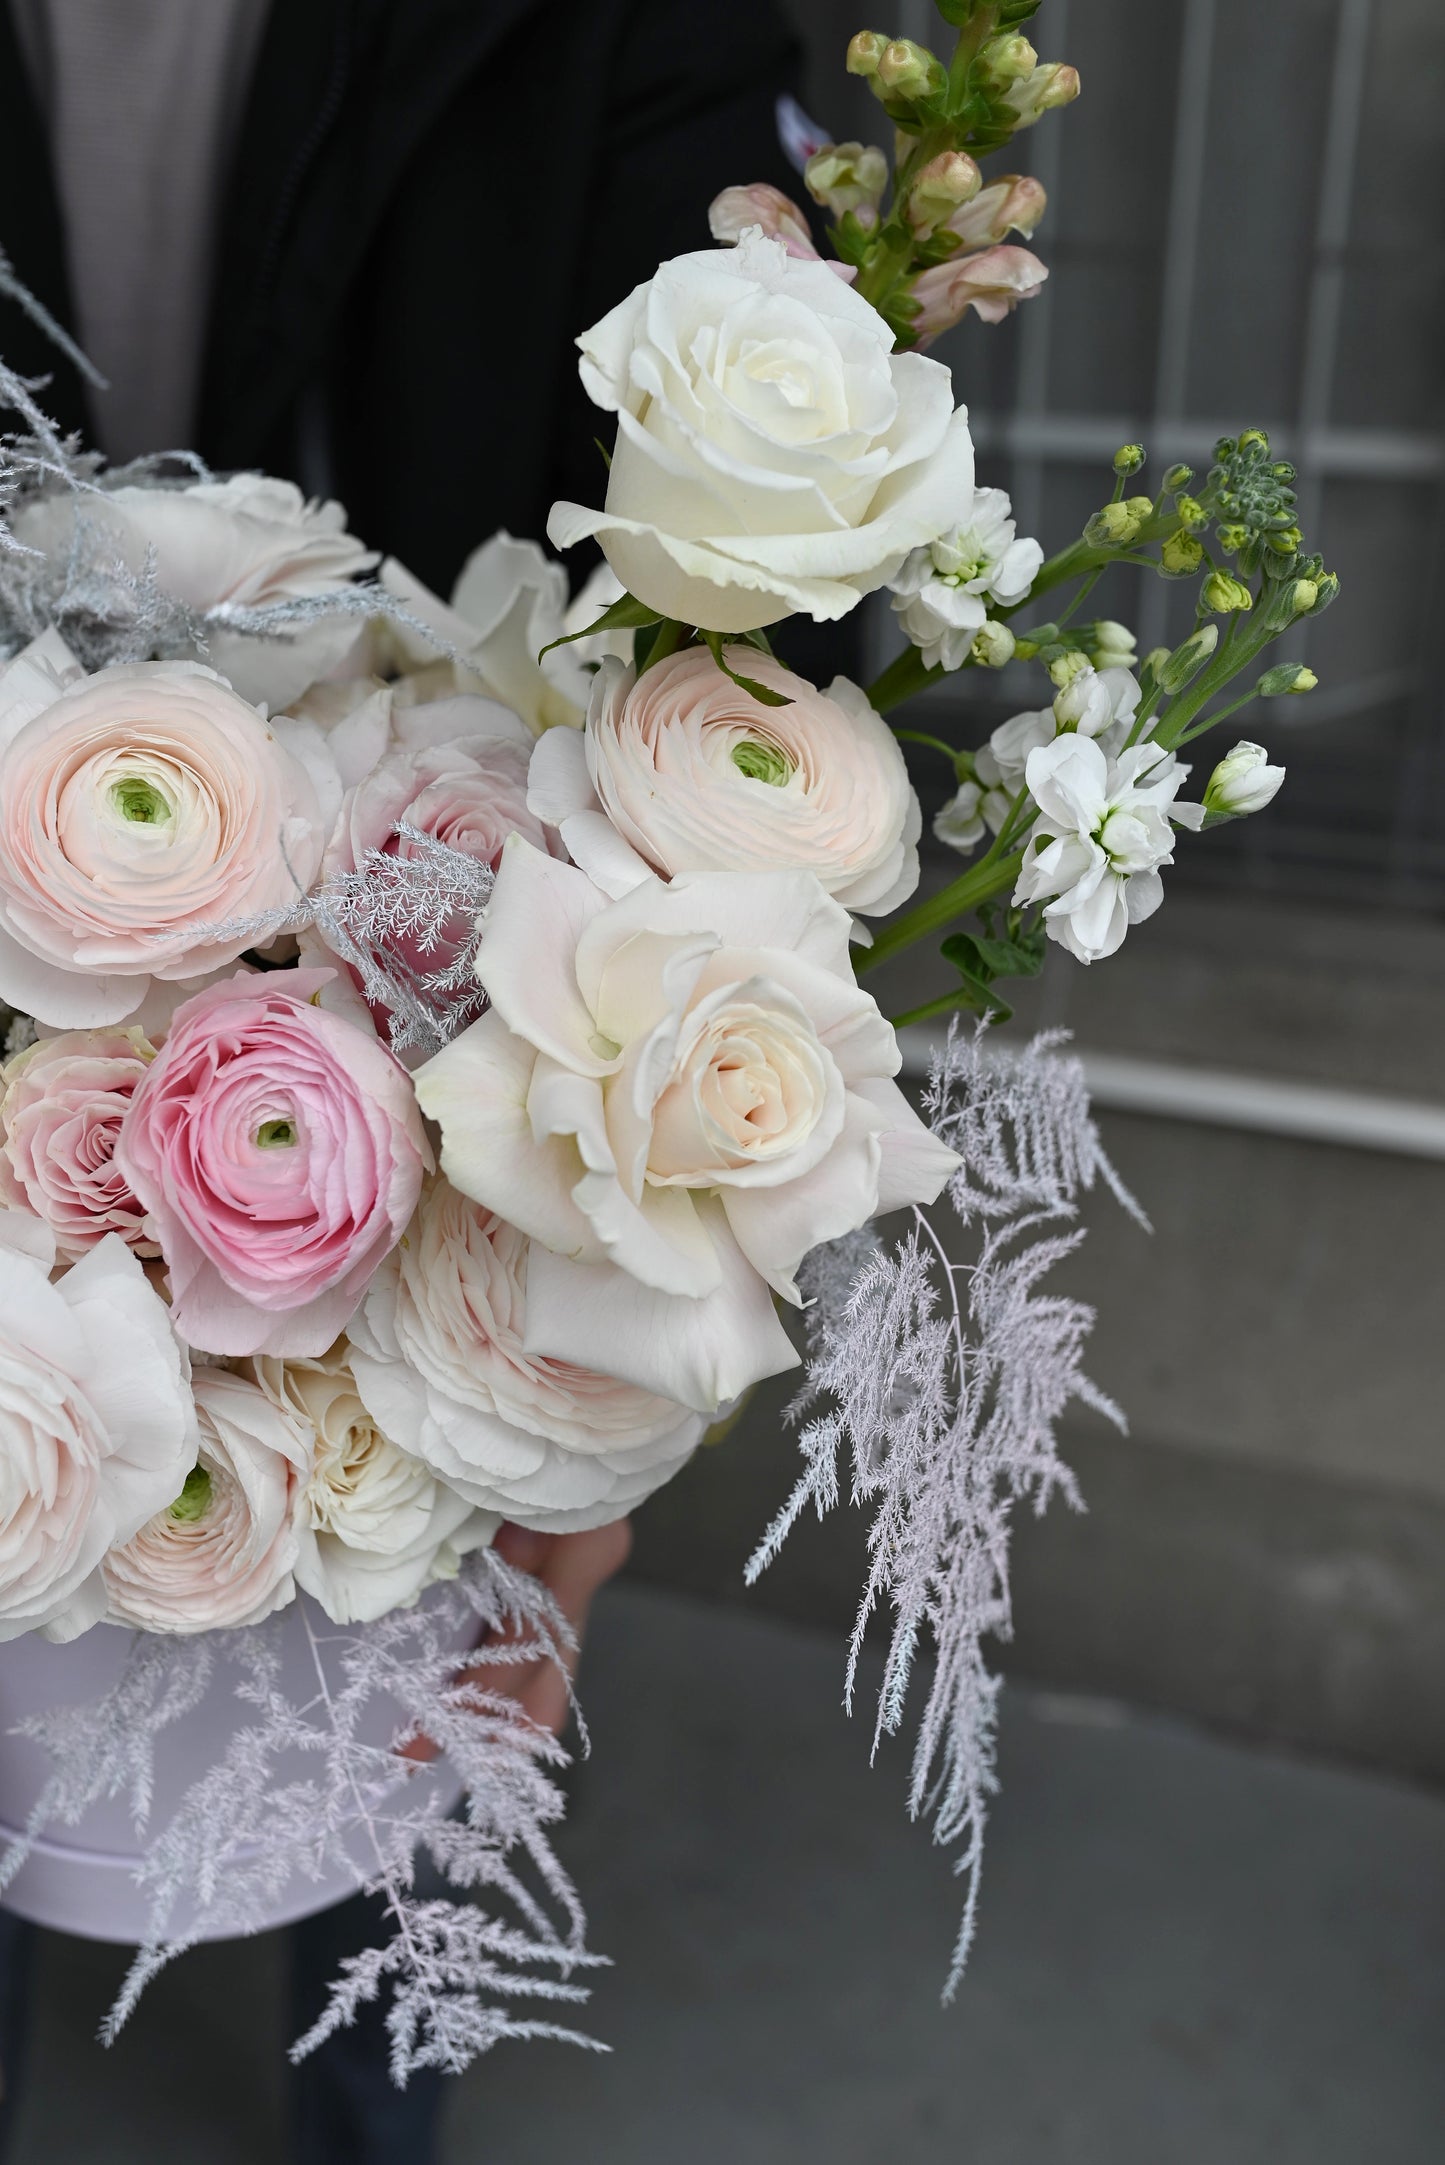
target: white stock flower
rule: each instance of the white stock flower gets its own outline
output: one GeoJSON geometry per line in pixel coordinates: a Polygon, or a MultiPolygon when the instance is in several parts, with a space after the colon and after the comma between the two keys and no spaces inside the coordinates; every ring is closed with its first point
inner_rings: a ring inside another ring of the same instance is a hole
{"type": "Polygon", "coordinates": [[[553,506],[547,535],[558,548],[595,535],[624,588],[665,616],[730,634],[758,628],[795,611],[833,620],[893,577],[909,551],[935,538],[973,487],[973,453],[964,409],[955,412],[948,369],[915,353],[893,353],[893,335],[877,312],[821,261],[796,258],[759,231],[745,234],[736,248],[674,258],[580,338],[582,382],[595,403],[619,416],[604,511],[564,503],[553,506]]]}
{"type": "Polygon", "coordinates": [[[668,885],[650,877],[613,902],[574,867],[561,865],[513,837],[505,850],[476,965],[493,1008],[415,1075],[418,1100],[443,1131],[442,1168],[458,1188],[531,1235],[525,1349],[580,1362],[706,1412],[796,1358],[774,1312],[770,1288],[796,1302],[795,1269],[808,1250],[895,1206],[934,1199],[957,1159],[921,1123],[893,1081],[901,1061],[895,1034],[852,976],[848,916],[809,873],[683,874],[668,885]]]}
{"type": "Polygon", "coordinates": [[[479,692],[495,698],[521,718],[535,737],[554,725],[581,727],[591,682],[572,645],[554,646],[567,627],[568,583],[564,567],[548,559],[538,545],[501,531],[472,553],[459,574],[448,606],[395,559],[387,558],[378,576],[383,587],[444,646],[456,650],[456,662],[441,659],[438,647],[407,626],[393,621],[377,628],[383,655],[399,658],[404,671],[417,678],[419,695],[429,700],[454,692],[479,692]]]}
{"type": "Polygon", "coordinates": [[[557,831],[574,861],[611,895],[625,893],[651,870],[669,876],[691,871],[808,870],[849,910],[882,915],[902,903],[917,886],[921,814],[896,737],[857,687],[840,677],[824,693],[752,649],[730,649],[732,665],[781,693],[788,704],[769,708],[730,680],[703,646],[668,657],[638,677],[615,660],[604,661],[595,681],[583,738],[555,731],[539,743],[532,757],[527,804],[557,831]]]}
{"type": "Polygon", "coordinates": [[[969,853],[980,841],[985,830],[985,822],[982,810],[983,791],[976,781],[970,780],[962,783],[954,795],[942,808],[933,820],[933,833],[939,841],[963,854],[969,853]]]}
{"type": "Polygon", "coordinates": [[[298,1549],[294,1506],[297,1483],[305,1464],[304,1445],[295,1426],[252,1381],[217,1368],[201,1367],[194,1374],[194,1394],[200,1434],[196,1463],[172,1497],[129,1541],[112,1549],[103,1566],[108,1621],[148,1631],[181,1634],[256,1624],[295,1598],[294,1568],[298,1549]]]}
{"type": "Polygon", "coordinates": [[[684,1406],[565,1359],[532,1355],[525,1343],[528,1278],[536,1251],[527,1237],[438,1178],[429,1184],[405,1243],[378,1276],[352,1330],[352,1364],[359,1387],[377,1420],[467,1497],[520,1523],[546,1531],[576,1530],[614,1521],[672,1477],[700,1440],[704,1419],[684,1406]]]}
{"type": "Polygon", "coordinates": [[[1085,665],[1057,695],[1050,707],[1022,712],[997,727],[975,757],[975,773],[985,792],[982,804],[983,817],[994,834],[1001,831],[1015,797],[1023,785],[1030,753],[1067,732],[1101,740],[1102,748],[1109,757],[1123,750],[1141,697],[1137,682],[1129,671],[1118,667],[1098,671],[1085,665]]]}
{"type": "Polygon", "coordinates": [[[379,558],[346,529],[346,513],[339,503],[308,500],[292,482],[246,471],[225,479],[174,486],[126,486],[93,494],[66,490],[36,498],[12,516],[16,538],[51,555],[65,554],[80,520],[101,530],[131,572],[142,573],[151,554],[159,588],[198,611],[220,613],[207,634],[205,660],[246,699],[275,709],[286,705],[340,662],[357,640],[363,619],[348,611],[290,627],[281,635],[260,637],[226,629],[225,612],[333,593],[376,565],[379,558]]]}
{"type": "Polygon", "coordinates": [[[969,512],[940,537],[912,552],[892,584],[892,608],[927,665],[953,671],[962,667],[987,616],[988,602],[1009,607],[1025,598],[1044,557],[1037,540],[1017,538],[1009,496],[1000,489],[976,488],[969,512]]]}
{"type": "Polygon", "coordinates": [[[1204,791],[1203,802],[1207,813],[1225,816],[1242,816],[1262,810],[1274,799],[1285,777],[1285,767],[1270,765],[1266,748],[1243,739],[1217,765],[1204,791]]]}
{"type": "Polygon", "coordinates": [[[56,1639],[69,1639],[101,1619],[105,1609],[101,1559],[177,1496],[196,1458],[197,1434],[187,1358],[174,1334],[165,1305],[148,1283],[138,1261],[117,1235],[110,1234],[53,1284],[54,1242],[47,1226],[19,1213],[0,1213],[0,1641],[37,1628],[56,1639]]]}
{"type": "Polygon", "coordinates": [[[1161,867],[1173,861],[1173,823],[1197,829],[1203,820],[1203,806],[1174,801],[1190,769],[1152,743],[1138,744],[1110,760],[1098,742],[1071,732],[1029,753],[1026,769],[1027,784],[1038,809],[1013,897],[1015,905],[1043,901],[1047,934],[1085,964],[1109,956],[1121,945],[1129,925],[1149,917],[1162,901],[1161,867]]]}
{"type": "Polygon", "coordinates": [[[381,1429],[362,1397],[345,1342],[318,1358],[255,1357],[250,1369],[269,1402],[296,1423],[306,1442],[309,1467],[297,1504],[295,1579],[338,1625],[368,1622],[394,1609],[413,1605],[426,1585],[455,1576],[461,1557],[491,1543],[501,1519],[494,1513],[480,1510],[381,1429]]]}

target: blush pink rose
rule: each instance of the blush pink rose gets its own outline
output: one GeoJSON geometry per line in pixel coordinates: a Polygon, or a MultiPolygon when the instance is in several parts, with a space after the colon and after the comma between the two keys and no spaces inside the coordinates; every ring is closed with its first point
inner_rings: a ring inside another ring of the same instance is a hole
{"type": "Polygon", "coordinates": [[[112,1231],[141,1257],[153,1258],[161,1252],[144,1227],[144,1211],[113,1158],[120,1126],[156,1052],[140,1028],[69,1032],[39,1042],[16,1055],[0,1073],[0,1204],[31,1211],[51,1227],[60,1259],[73,1263],[112,1231]]]}
{"type": "Polygon", "coordinates": [[[217,928],[285,906],[314,879],[340,791],[321,736],[310,723],[266,719],[211,671],[186,662],[110,667],[66,690],[38,713],[0,711],[0,999],[54,1027],[101,1026],[127,1018],[140,1006],[152,979],[192,979],[231,961],[249,945],[254,934],[221,935],[217,928]]]}
{"type": "Polygon", "coordinates": [[[239,976],[203,991],[177,1009],[167,1041],[134,1097],[117,1145],[116,1160],[144,1205],[169,1270],[175,1323],[188,1342],[221,1355],[314,1355],[326,1351],[353,1314],[377,1266],[402,1235],[417,1200],[430,1155],[408,1077],[373,1032],[312,1002],[334,973],[302,969],[239,976]]]}

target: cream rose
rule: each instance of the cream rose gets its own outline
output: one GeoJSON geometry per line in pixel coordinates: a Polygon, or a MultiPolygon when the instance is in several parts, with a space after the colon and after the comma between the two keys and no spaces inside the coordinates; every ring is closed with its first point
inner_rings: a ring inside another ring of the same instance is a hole
{"type": "Polygon", "coordinates": [[[331,671],[357,642],[363,619],[345,610],[258,637],[229,627],[227,617],[243,611],[336,593],[379,561],[348,529],[341,504],[308,500],[292,482],[247,471],[221,481],[194,482],[181,486],[126,486],[98,494],[58,491],[24,505],[11,521],[18,538],[52,556],[63,556],[72,543],[77,518],[102,530],[130,571],[140,573],[150,564],[161,590],[209,617],[204,658],[247,699],[279,708],[331,671]]]}
{"type": "Polygon", "coordinates": [[[771,1290],[797,1302],[796,1266],[812,1246],[861,1225],[879,1211],[934,1198],[958,1160],[923,1127],[892,1080],[901,1063],[895,1033],[851,975],[848,915],[808,873],[682,874],[669,885],[649,877],[619,901],[515,837],[506,846],[476,965],[493,1008],[416,1073],[417,1099],[443,1131],[442,1167],[455,1186],[540,1242],[529,1261],[524,1350],[591,1366],[705,1412],[796,1358],[773,1310],[771,1290]]]}
{"type": "Polygon", "coordinates": [[[352,1328],[352,1364],[361,1393],[382,1425],[465,1494],[518,1523],[549,1531],[577,1530],[606,1523],[626,1513],[676,1472],[700,1439],[704,1421],[687,1408],[567,1360],[533,1356],[526,1348],[526,1301],[532,1242],[438,1178],[428,1185],[404,1246],[378,1275],[352,1328]]]}
{"type": "Polygon", "coordinates": [[[294,1496],[306,1462],[300,1431],[252,1381],[218,1368],[196,1370],[193,1387],[200,1432],[196,1461],[171,1499],[128,1541],[110,1551],[103,1566],[109,1621],[152,1632],[183,1634],[255,1624],[294,1599],[297,1538],[294,1496]]]}
{"type": "Polygon", "coordinates": [[[99,1620],[106,1609],[101,1560],[178,1494],[197,1456],[197,1430],[186,1354],[173,1333],[167,1310],[128,1248],[112,1234],[53,1284],[49,1275],[56,1251],[47,1227],[18,1213],[0,1213],[0,1641],[37,1628],[52,1638],[69,1639],[99,1620]]]}
{"type": "Polygon", "coordinates": [[[839,617],[894,576],[907,554],[945,531],[973,491],[973,453],[964,409],[955,411],[948,369],[915,353],[896,353],[885,320],[822,262],[798,259],[758,231],[731,248],[672,259],[580,339],[582,380],[594,403],[619,415],[604,512],[564,502],[553,507],[547,536],[560,549],[595,535],[624,588],[665,616],[723,632],[742,632],[800,611],[821,620],[839,617]]]}
{"type": "Polygon", "coordinates": [[[0,998],[54,1027],[95,1027],[123,1020],[141,1005],[153,977],[166,981],[200,977],[240,955],[254,934],[219,936],[218,927],[288,905],[314,879],[340,795],[339,779],[319,732],[307,722],[266,720],[209,670],[188,662],[109,667],[73,685],[36,712],[29,696],[6,702],[10,671],[0,678],[0,998]]]}
{"type": "Polygon", "coordinates": [[[730,681],[705,648],[694,648],[659,663],[640,677],[617,661],[603,661],[595,681],[584,737],[553,731],[533,753],[528,801],[533,811],[557,828],[573,859],[610,893],[624,892],[645,872],[808,870],[848,909],[880,915],[898,906],[917,886],[921,814],[896,737],[856,686],[838,677],[825,694],[762,655],[735,650],[729,659],[789,701],[768,707],[730,681]],[[636,854],[631,865],[619,859],[618,837],[636,854]]]}
{"type": "Polygon", "coordinates": [[[383,1432],[361,1398],[344,1342],[316,1360],[258,1357],[249,1368],[271,1403],[298,1423],[309,1442],[310,1468],[298,1500],[295,1578],[337,1624],[368,1622],[398,1607],[412,1606],[426,1585],[455,1575],[462,1556],[490,1543],[501,1521],[496,1514],[479,1509],[383,1432]]]}

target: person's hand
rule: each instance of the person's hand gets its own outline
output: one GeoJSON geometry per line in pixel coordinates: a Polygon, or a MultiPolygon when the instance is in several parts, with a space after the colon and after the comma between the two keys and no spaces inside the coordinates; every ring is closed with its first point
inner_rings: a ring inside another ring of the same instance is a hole
{"type": "MultiPolygon", "coordinates": [[[[505,1522],[495,1539],[495,1551],[509,1564],[538,1578],[550,1593],[572,1629],[576,1644],[566,1651],[566,1678],[551,1659],[540,1656],[527,1663],[478,1661],[459,1673],[458,1679],[517,1699],[527,1715],[539,1725],[560,1734],[568,1713],[567,1679],[575,1672],[592,1600],[602,1585],[622,1568],[630,1552],[632,1537],[629,1521],[623,1519],[587,1532],[548,1535],[505,1522]]],[[[404,1755],[421,1762],[436,1757],[436,1748],[424,1737],[404,1748],[404,1755]]]]}

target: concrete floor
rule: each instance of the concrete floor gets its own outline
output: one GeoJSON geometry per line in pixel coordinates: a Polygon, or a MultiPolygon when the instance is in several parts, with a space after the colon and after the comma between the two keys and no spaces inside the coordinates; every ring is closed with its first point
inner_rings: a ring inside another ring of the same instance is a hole
{"type": "MultiPolygon", "coordinates": [[[[605,2059],[547,2046],[503,2048],[455,2086],[446,2153],[451,2165],[892,2165],[1438,2165],[1445,2139],[1445,1799],[1357,1774],[1272,1756],[1101,1703],[1013,1687],[1005,1699],[1001,1794],[990,1839],[978,1948],[957,2006],[936,2004],[957,1913],[948,1863],[902,1813],[902,1752],[868,1771],[866,1731],[838,1711],[841,1647],[817,1630],[627,1585],[600,1605],[583,1684],[595,1755],[582,1771],[564,1848],[592,1910],[594,1944],[617,1963],[596,1988],[589,2026],[616,2049],[605,2059]]],[[[118,1966],[116,1951],[49,1939],[16,2165],[258,2165],[279,2155],[278,1949],[267,1940],[198,1951],[159,1984],[119,2046],[105,2054],[90,2039],[118,1966]]]]}

